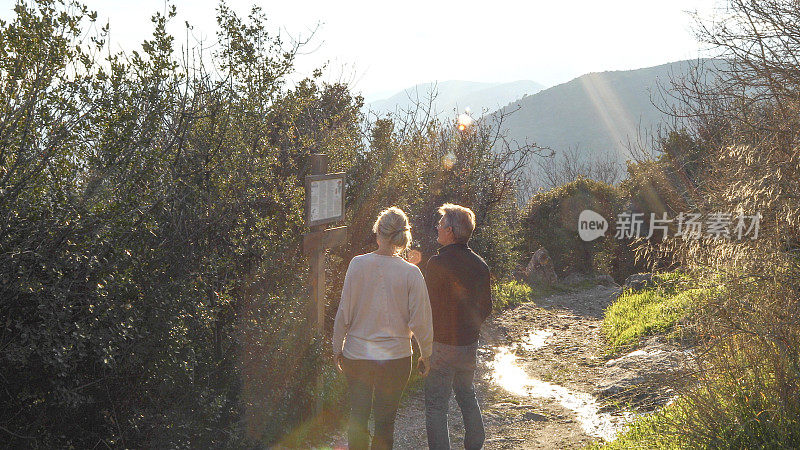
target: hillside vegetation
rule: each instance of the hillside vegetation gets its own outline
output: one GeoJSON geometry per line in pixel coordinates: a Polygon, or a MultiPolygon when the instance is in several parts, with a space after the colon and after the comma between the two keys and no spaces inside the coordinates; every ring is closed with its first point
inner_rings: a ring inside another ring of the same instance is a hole
{"type": "MultiPolygon", "coordinates": [[[[668,139],[662,159],[653,166],[672,173],[689,207],[705,216],[719,212],[737,212],[759,217],[759,234],[739,241],[731,223],[731,238],[675,239],[651,245],[645,253],[652,255],[667,254],[687,272],[687,288],[713,288],[693,301],[691,326],[698,341],[694,370],[676,387],[681,397],[658,414],[639,422],[613,446],[620,448],[657,447],[672,448],[794,448],[800,445],[800,282],[800,201],[795,193],[800,192],[799,107],[796,94],[800,89],[794,43],[800,35],[800,13],[793,1],[730,1],[730,14],[698,25],[701,37],[731,62],[715,79],[693,78],[676,84],[674,91],[683,102],[682,112],[688,119],[685,130],[678,130],[668,139]]],[[[610,320],[608,328],[618,327],[610,320]]]]}

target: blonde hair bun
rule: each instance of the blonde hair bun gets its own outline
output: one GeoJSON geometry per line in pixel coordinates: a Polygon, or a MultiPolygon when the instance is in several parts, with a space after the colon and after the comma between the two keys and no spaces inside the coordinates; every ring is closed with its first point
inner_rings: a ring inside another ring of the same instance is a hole
{"type": "Polygon", "coordinates": [[[412,239],[410,231],[411,227],[409,223],[407,215],[399,208],[394,206],[381,211],[373,225],[372,232],[388,240],[392,246],[405,250],[409,247],[412,239]]]}

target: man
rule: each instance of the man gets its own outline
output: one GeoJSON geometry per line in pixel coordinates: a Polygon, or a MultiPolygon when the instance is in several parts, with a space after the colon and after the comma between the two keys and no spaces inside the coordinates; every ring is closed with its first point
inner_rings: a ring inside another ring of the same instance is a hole
{"type": "Polygon", "coordinates": [[[468,208],[449,203],[441,206],[438,211],[441,215],[438,225],[438,243],[442,245],[437,254],[428,261],[425,274],[432,312],[434,337],[430,371],[425,380],[426,427],[429,447],[433,450],[450,449],[447,419],[449,401],[453,390],[462,414],[465,431],[464,444],[466,449],[480,449],[483,445],[485,434],[481,413],[476,397],[473,384],[480,327],[491,311],[490,282],[490,271],[483,259],[469,248],[468,243],[475,228],[475,214],[468,208]]]}

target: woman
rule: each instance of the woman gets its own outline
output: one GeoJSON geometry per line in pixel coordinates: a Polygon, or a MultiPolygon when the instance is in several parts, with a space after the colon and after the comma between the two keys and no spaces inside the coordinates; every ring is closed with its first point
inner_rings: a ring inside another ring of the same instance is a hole
{"type": "Polygon", "coordinates": [[[349,386],[351,410],[348,432],[350,449],[365,449],[370,447],[370,438],[367,426],[370,413],[374,412],[375,434],[372,440],[371,449],[392,448],[395,417],[401,395],[410,375],[412,350],[411,337],[413,333],[420,349],[420,371],[427,376],[433,336],[430,304],[426,286],[419,268],[399,256],[411,243],[411,235],[407,215],[397,207],[392,207],[381,212],[373,226],[378,246],[376,251],[353,258],[347,270],[341,298],[334,325],[333,342],[334,360],[339,371],[344,371],[349,386]]]}

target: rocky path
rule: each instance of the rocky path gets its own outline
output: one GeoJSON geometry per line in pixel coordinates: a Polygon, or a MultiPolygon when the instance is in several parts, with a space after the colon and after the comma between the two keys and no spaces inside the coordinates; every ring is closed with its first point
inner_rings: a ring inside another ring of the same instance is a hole
{"type": "MultiPolygon", "coordinates": [[[[547,448],[554,449],[579,448],[599,439],[611,439],[624,423],[633,417],[632,413],[598,400],[598,396],[634,392],[630,385],[632,380],[643,380],[640,367],[653,352],[643,351],[611,362],[603,359],[600,329],[603,309],[621,292],[618,286],[595,286],[588,289],[549,297],[508,310],[492,317],[484,326],[476,376],[476,388],[483,412],[487,434],[485,449],[525,448],[547,448]]],[[[395,436],[395,447],[413,449],[426,448],[423,393],[419,391],[408,396],[398,412],[395,436]]],[[[463,448],[463,426],[456,402],[452,398],[449,415],[452,448],[463,448]]],[[[346,447],[347,440],[343,431],[330,441],[332,447],[346,447]]],[[[674,349],[660,349],[656,354],[672,354],[674,349]]]]}

